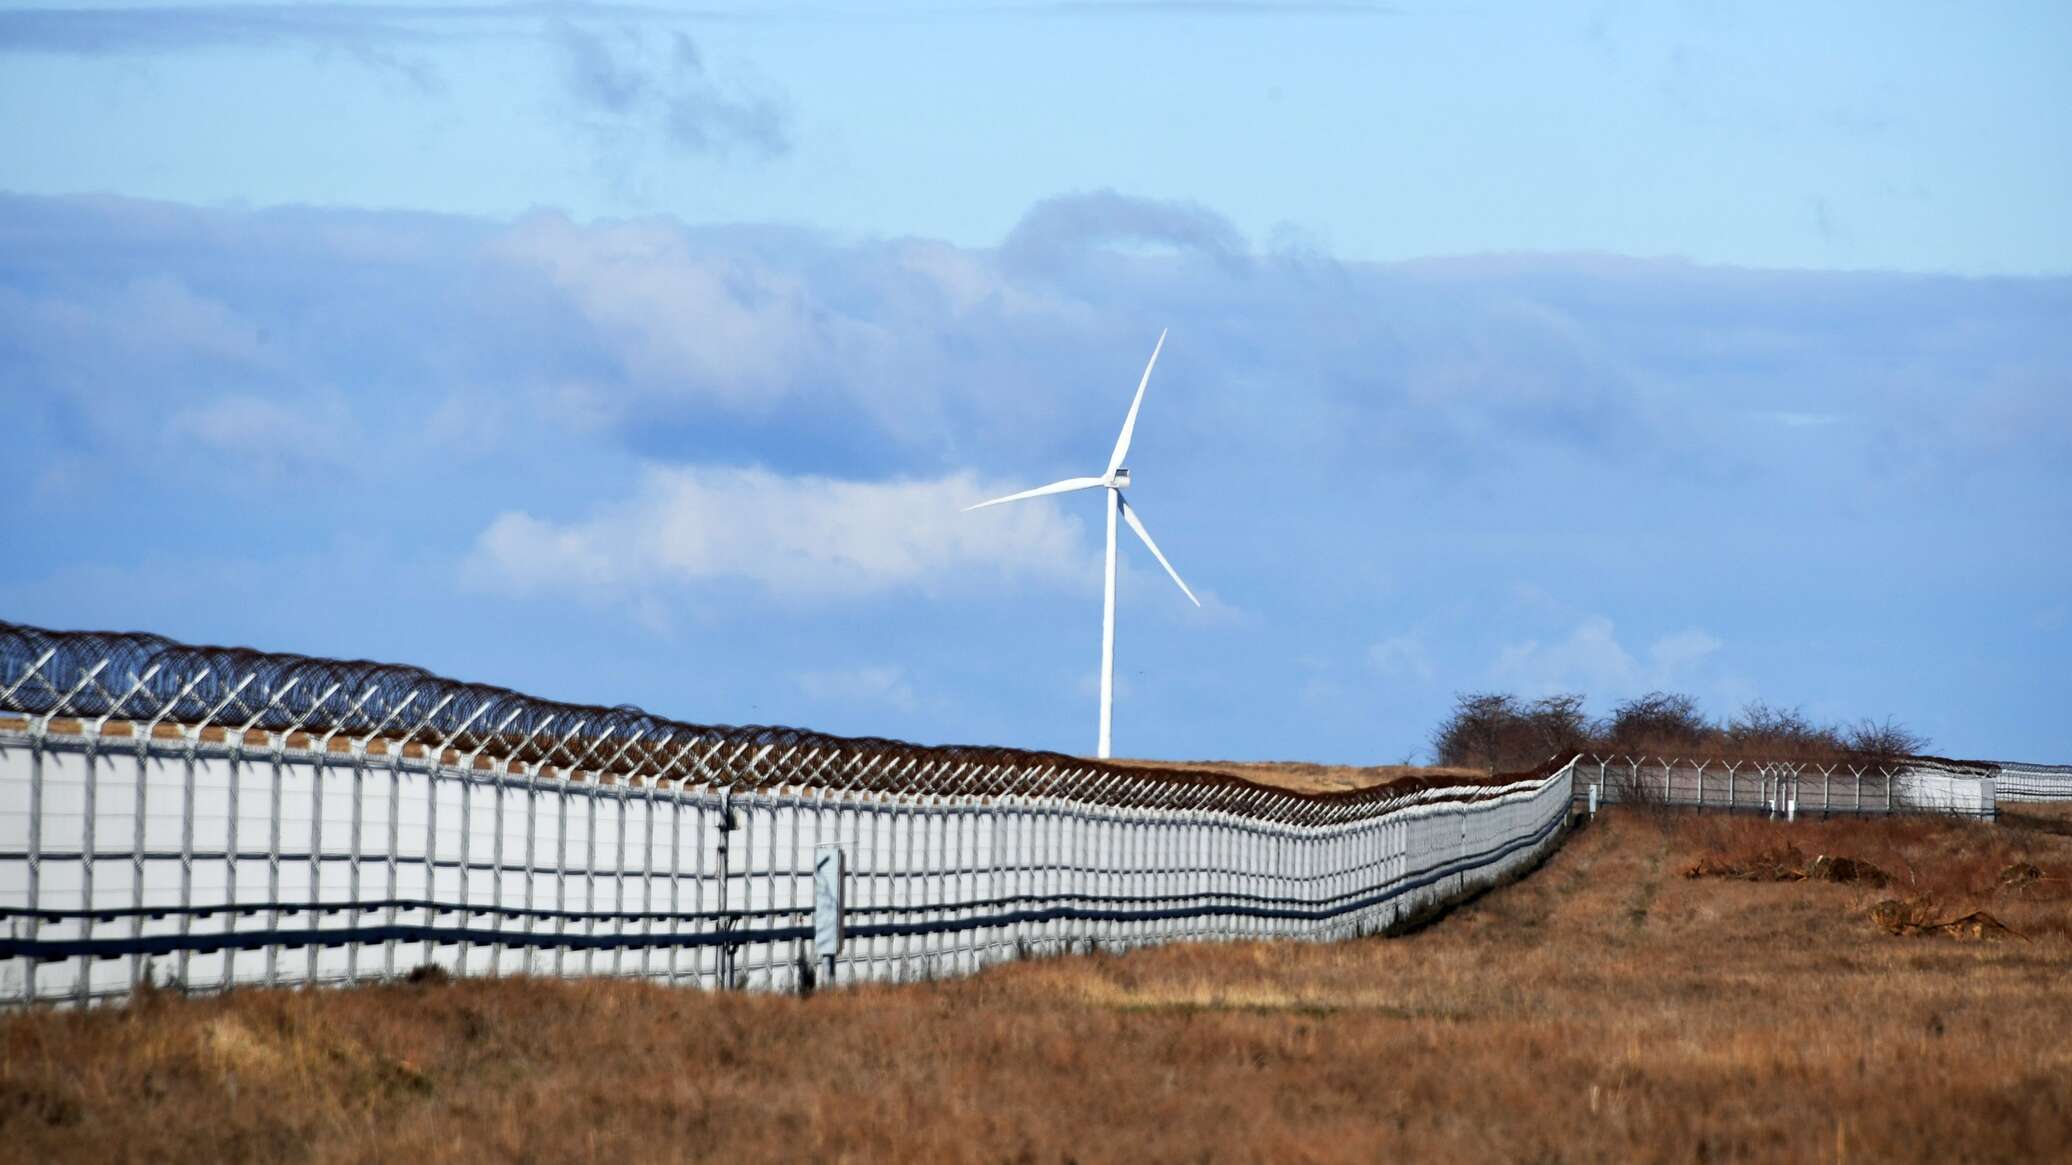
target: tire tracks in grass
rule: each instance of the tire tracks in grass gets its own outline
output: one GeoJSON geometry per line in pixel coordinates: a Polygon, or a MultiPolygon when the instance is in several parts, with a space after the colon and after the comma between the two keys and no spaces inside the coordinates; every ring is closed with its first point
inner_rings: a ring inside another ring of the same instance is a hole
{"type": "Polygon", "coordinates": [[[1665,829],[1661,831],[1660,843],[1646,861],[1645,868],[1638,880],[1624,912],[1624,917],[1630,931],[1636,935],[1647,928],[1653,905],[1662,887],[1664,866],[1672,847],[1671,834],[1665,829]]]}
{"type": "Polygon", "coordinates": [[[1667,879],[1674,839],[1666,828],[1652,845],[1642,833],[1644,822],[1627,821],[1583,824],[1540,868],[1457,907],[1452,916],[1476,929],[1484,941],[1496,941],[1519,952],[1541,946],[1557,935],[1583,930],[1600,935],[1605,943],[1624,945],[1640,940],[1648,929],[1655,905],[1667,879]]]}
{"type": "Polygon", "coordinates": [[[1599,882],[1598,868],[1609,852],[1606,837],[1586,825],[1570,835],[1538,868],[1523,872],[1513,884],[1497,888],[1472,906],[1482,925],[1501,932],[1504,940],[1526,950],[1539,946],[1560,929],[1564,921],[1589,907],[1588,891],[1599,882]]]}

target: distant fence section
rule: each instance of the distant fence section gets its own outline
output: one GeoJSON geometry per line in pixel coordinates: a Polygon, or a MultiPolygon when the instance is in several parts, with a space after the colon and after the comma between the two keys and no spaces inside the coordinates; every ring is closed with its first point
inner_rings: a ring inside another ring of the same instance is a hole
{"type": "MultiPolygon", "coordinates": [[[[2007,798],[2000,764],[1989,762],[1968,762],[1916,757],[1890,762],[1722,760],[1702,758],[1585,755],[1576,760],[1578,797],[1595,796],[1603,802],[1642,802],[1690,808],[1768,812],[1783,815],[1863,815],[1920,812],[1950,813],[1992,818],[1999,800],[2007,798]]],[[[2072,796],[2072,770],[2066,770],[2066,794],[2072,796]]]]}
{"type": "Polygon", "coordinates": [[[2035,764],[2016,762],[1996,762],[1998,799],[2009,802],[2072,802],[2072,766],[2035,764]]]}
{"type": "Polygon", "coordinates": [[[181,645],[149,635],[59,633],[0,622],[0,1004],[117,999],[148,979],[186,990],[382,980],[431,964],[459,974],[612,975],[761,990],[956,974],[1023,954],[1122,948],[1177,940],[1279,936],[1324,939],[1381,931],[1535,861],[1558,841],[1573,796],[1574,762],[1484,781],[1405,781],[1345,794],[1301,795],[1220,774],[1141,769],[1052,754],[841,738],[790,729],[696,725],[621,709],[559,704],[403,667],[181,645]]]}

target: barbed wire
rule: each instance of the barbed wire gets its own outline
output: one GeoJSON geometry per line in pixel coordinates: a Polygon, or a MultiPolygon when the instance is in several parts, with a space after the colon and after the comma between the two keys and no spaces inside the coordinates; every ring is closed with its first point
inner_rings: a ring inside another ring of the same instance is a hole
{"type": "Polygon", "coordinates": [[[1960,760],[1924,755],[1909,755],[1901,757],[1879,757],[1847,754],[1750,756],[1744,754],[1585,752],[1578,754],[1581,762],[1591,765],[1630,765],[1657,766],[1668,764],[1684,767],[1803,770],[1845,772],[1884,772],[1898,770],[1929,770],[1955,775],[1986,777],[1997,775],[2003,762],[1960,760]]]}
{"type": "Polygon", "coordinates": [[[183,643],[151,633],[53,630],[0,621],[0,712],[95,722],[96,735],[120,724],[133,734],[169,724],[230,748],[245,748],[253,732],[283,748],[297,735],[305,747],[328,748],[335,737],[440,763],[567,778],[749,789],[797,788],[939,797],[1061,797],[1104,805],[1218,812],[1278,821],[1324,824],[1372,815],[1408,803],[1475,797],[1559,770],[1561,759],[1527,772],[1480,778],[1406,777],[1361,789],[1306,794],[1214,770],[1136,766],[1047,752],[987,746],[929,746],[883,737],[844,737],[789,726],[700,724],[660,717],[631,705],[605,706],[552,701],[492,685],[455,680],[412,666],[183,643]]]}

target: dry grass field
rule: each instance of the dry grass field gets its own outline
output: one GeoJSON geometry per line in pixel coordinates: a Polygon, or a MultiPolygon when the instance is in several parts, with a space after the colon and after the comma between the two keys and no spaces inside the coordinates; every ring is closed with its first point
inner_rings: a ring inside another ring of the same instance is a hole
{"type": "Polygon", "coordinates": [[[1608,811],[1540,869],[1410,936],[1345,943],[1194,946],[1010,965],[964,981],[842,991],[805,999],[710,994],[620,982],[450,982],[351,991],[255,992],[214,999],[149,998],[129,1008],[0,1019],[0,1158],[29,1161],[676,1161],[685,1159],[992,1161],[2046,1161],[2072,1158],[2072,817],[2034,814],[1996,826],[1956,821],[1777,822],[1608,811]],[[1893,935],[1885,927],[1966,918],[1971,924],[1893,935]],[[1827,860],[1837,855],[1869,863],[1887,878],[1827,860]]]}
{"type": "Polygon", "coordinates": [[[1363,789],[1408,777],[1483,779],[1489,775],[1481,769],[1400,765],[1353,766],[1281,761],[1238,762],[1209,760],[1179,761],[1119,759],[1116,763],[1140,767],[1211,771],[1225,773],[1259,783],[1306,793],[1327,793],[1363,789]]]}

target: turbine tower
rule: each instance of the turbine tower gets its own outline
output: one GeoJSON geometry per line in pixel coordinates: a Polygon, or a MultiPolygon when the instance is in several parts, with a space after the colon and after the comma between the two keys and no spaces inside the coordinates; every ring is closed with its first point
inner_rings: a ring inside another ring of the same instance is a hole
{"type": "Polygon", "coordinates": [[[1189,600],[1199,607],[1201,603],[1156,545],[1133,508],[1124,500],[1123,491],[1131,482],[1130,472],[1124,465],[1144,394],[1166,335],[1162,329],[1103,476],[1071,478],[966,507],[966,512],[1008,502],[1099,487],[1106,489],[1106,546],[1101,671],[1098,757],[1105,759],[1111,756],[1111,738],[1118,514],[1130,526],[1189,600]]]}

